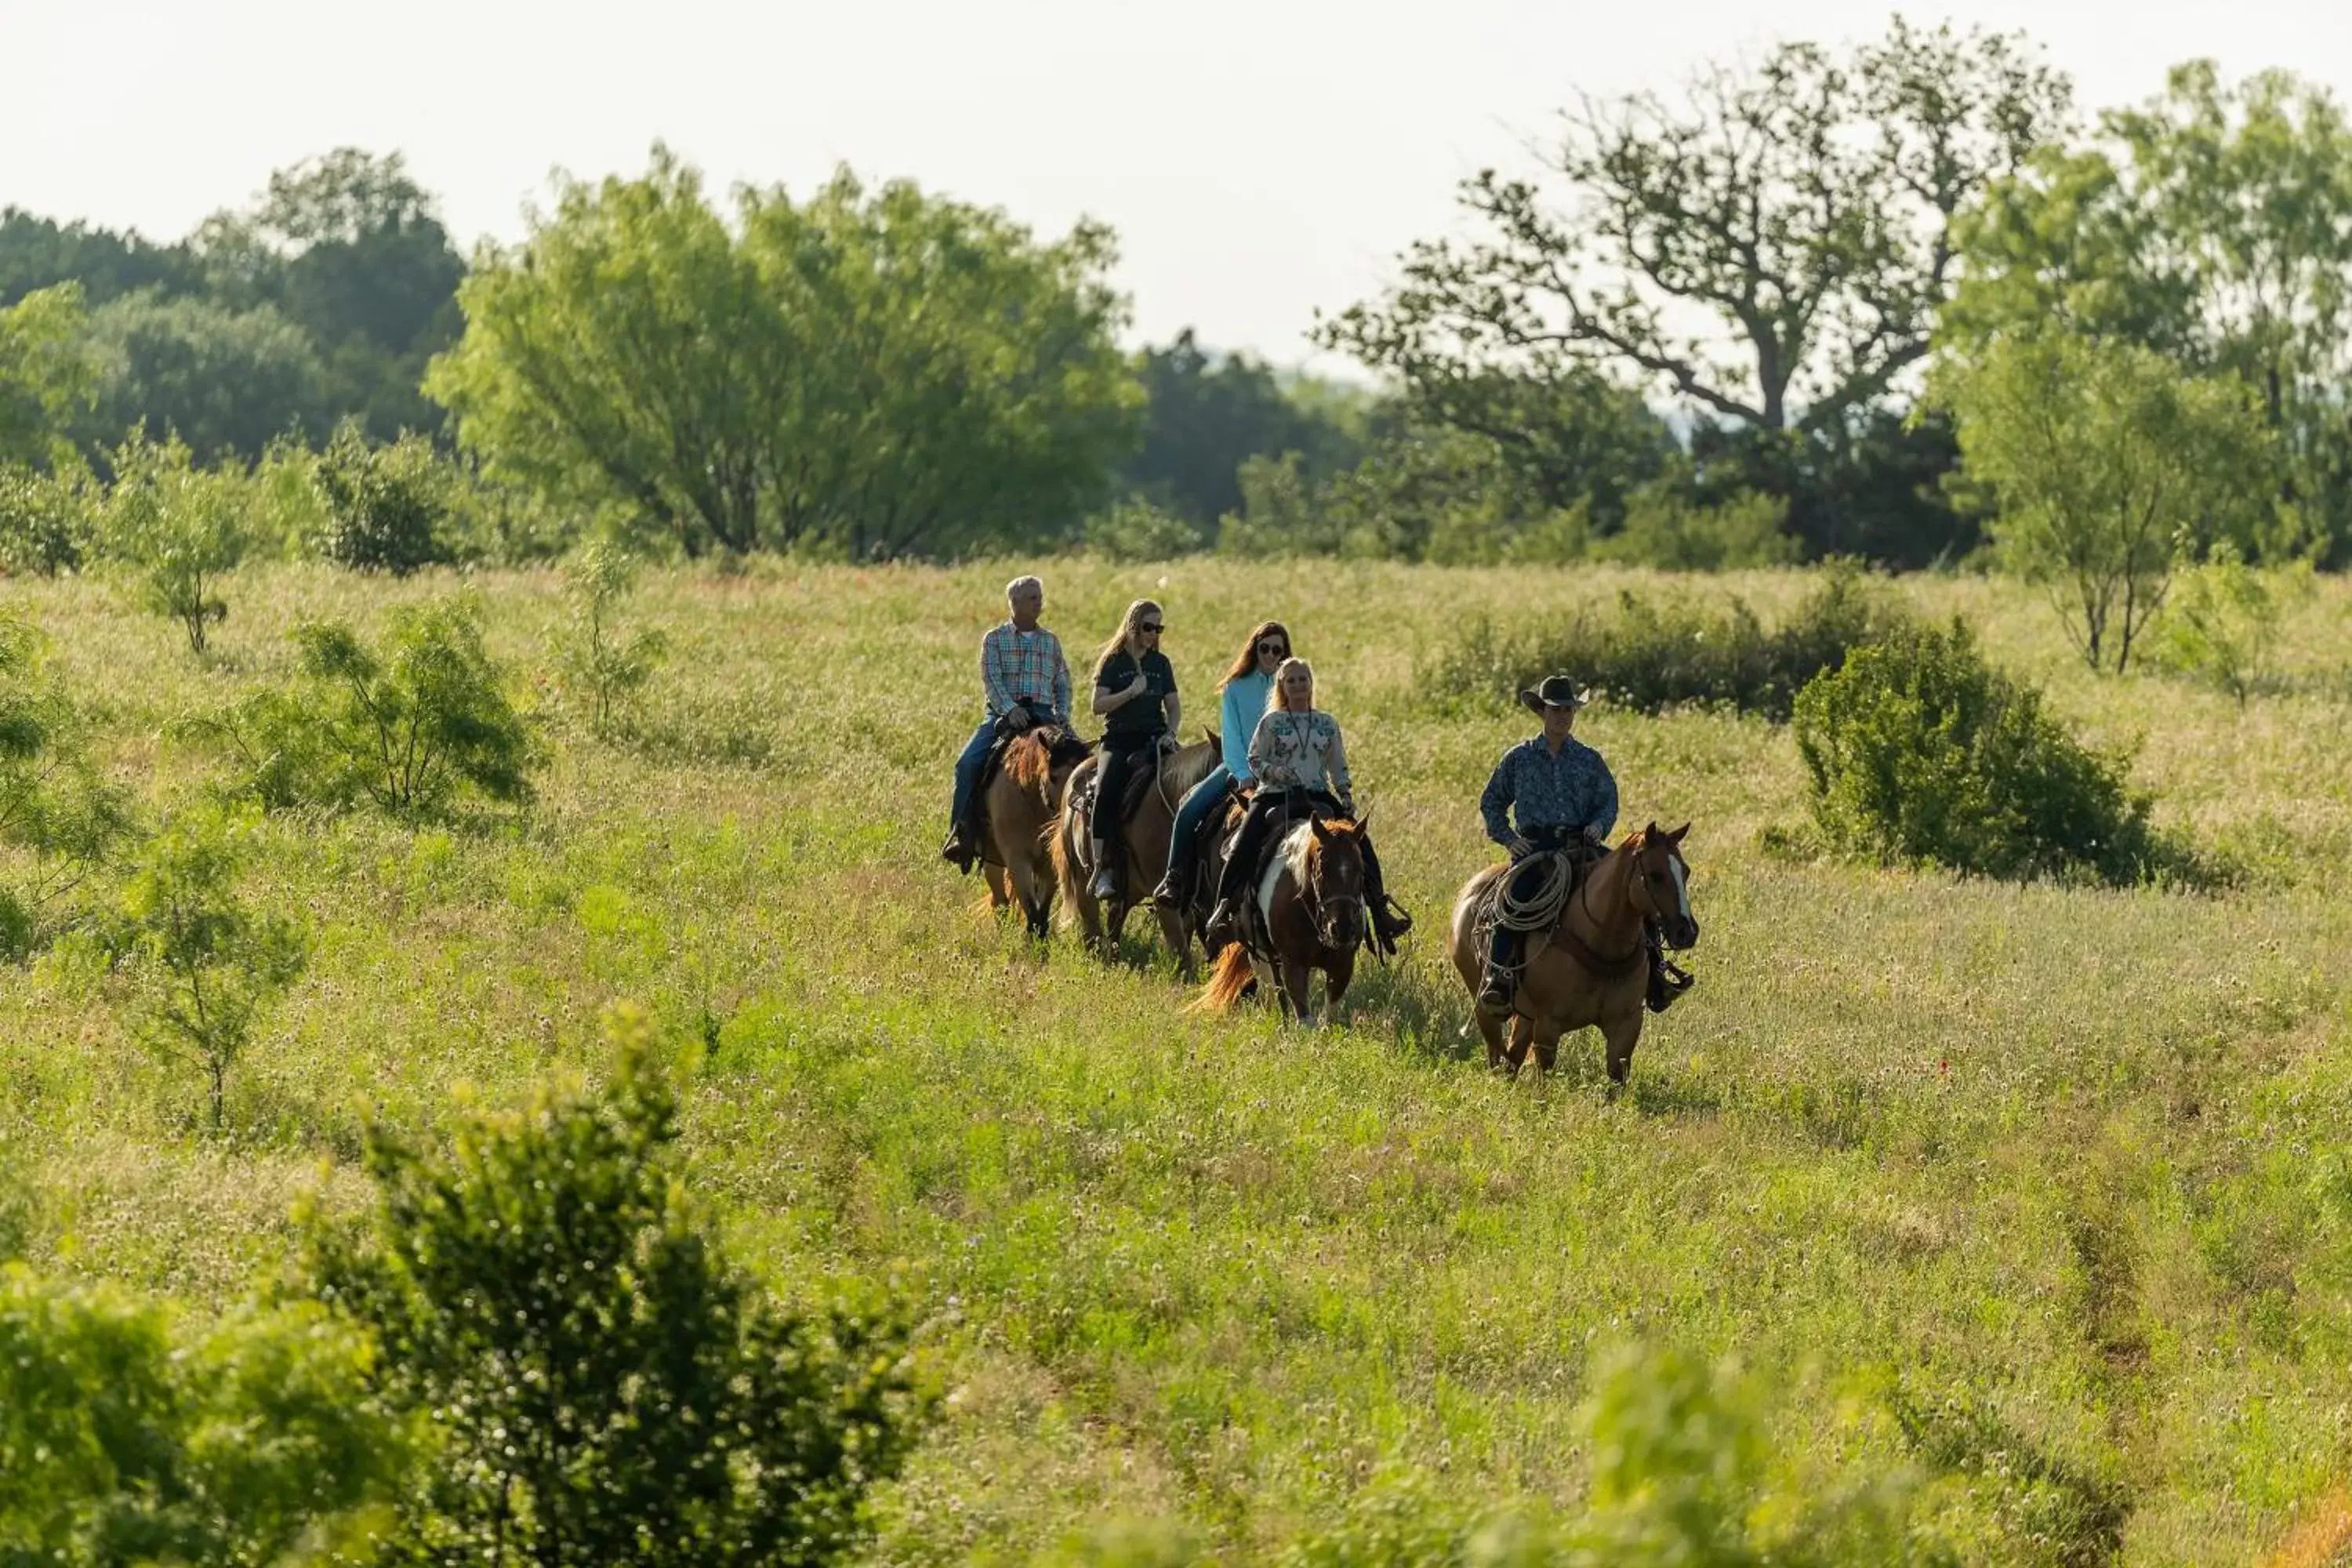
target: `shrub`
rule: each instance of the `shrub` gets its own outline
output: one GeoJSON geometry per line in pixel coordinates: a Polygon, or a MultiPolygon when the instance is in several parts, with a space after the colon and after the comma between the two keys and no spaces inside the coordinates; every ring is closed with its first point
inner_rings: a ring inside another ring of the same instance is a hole
{"type": "Polygon", "coordinates": [[[341,622],[307,623],[293,633],[300,650],[298,689],[264,692],[218,715],[194,721],[183,728],[229,750],[241,767],[236,787],[271,811],[305,804],[343,810],[364,802],[394,816],[444,817],[468,795],[507,805],[527,802],[538,753],[529,725],[506,695],[506,670],[487,653],[475,603],[463,596],[395,611],[382,651],[369,649],[341,622]]]}
{"type": "Polygon", "coordinates": [[[636,565],[628,552],[617,543],[601,541],[589,542],[567,565],[564,573],[570,617],[556,647],[557,658],[571,687],[587,709],[591,728],[599,735],[610,734],[617,710],[648,681],[667,646],[659,631],[646,631],[623,640],[613,625],[618,607],[633,588],[636,565]]]}
{"type": "Polygon", "coordinates": [[[139,572],[149,607],[181,623],[195,653],[205,650],[208,626],[225,619],[227,606],[218,593],[221,580],[243,560],[250,544],[245,476],[234,468],[205,471],[195,467],[189,447],[175,438],[159,446],[134,431],[112,455],[115,481],[105,504],[102,531],[108,553],[139,572]]]}
{"type": "Polygon", "coordinates": [[[368,1521],[351,1512],[382,1487],[401,1458],[399,1435],[364,1392],[364,1342],[310,1305],[236,1316],[203,1332],[180,1326],[155,1306],[105,1286],[50,1284],[11,1264],[0,1269],[0,1563],[69,1564],[158,1563],[257,1564],[322,1559],[365,1539],[368,1521]]]}
{"type": "Polygon", "coordinates": [[[0,464],[0,569],[52,577],[80,567],[92,545],[103,500],[103,489],[86,465],[77,460],[46,472],[19,465],[0,464]]]}
{"type": "Polygon", "coordinates": [[[1192,522],[1141,496],[1128,496],[1085,521],[1080,542],[1087,550],[1114,561],[1148,561],[1165,560],[1198,552],[1205,546],[1202,532],[1192,522]]]}
{"type": "Polygon", "coordinates": [[[1668,480],[1643,486],[1630,496],[1623,527],[1615,533],[1594,542],[1589,552],[1593,559],[1646,565],[1671,571],[1714,571],[1791,564],[1800,557],[1801,542],[1785,531],[1789,507],[1785,499],[1743,489],[1714,505],[1700,504],[1668,480]]]}
{"type": "Polygon", "coordinates": [[[166,1061],[190,1061],[205,1072],[210,1125],[216,1131],[223,1124],[226,1079],[250,1039],[256,1016],[300,972],[306,959],[302,937],[289,921],[250,909],[236,894],[245,837],[240,824],[202,815],[172,824],[150,844],[123,895],[126,936],[145,992],[140,1035],[152,1051],[166,1061]]]}
{"type": "Polygon", "coordinates": [[[20,960],[52,935],[56,912],[102,868],[131,828],[125,799],[92,767],[82,746],[79,717],[66,694],[42,675],[43,641],[37,631],[11,611],[0,608],[0,847],[15,864],[0,859],[0,959],[20,960]]]}
{"type": "Polygon", "coordinates": [[[2164,669],[2189,677],[2233,697],[2242,713],[2251,695],[2274,677],[2273,659],[2284,609],[2313,593],[2313,576],[2306,563],[2273,575],[2251,568],[2232,542],[2218,544],[2206,563],[2180,575],[2151,649],[2151,662],[2164,669]]]}
{"type": "Polygon", "coordinates": [[[1986,664],[1963,622],[1948,629],[1911,628],[1854,651],[1843,667],[1808,685],[1795,705],[1795,738],[1811,782],[1814,818],[1833,847],[1888,862],[1922,861],[1997,878],[2027,878],[2087,871],[2114,883],[2131,883],[2154,870],[2156,847],[2147,825],[2148,802],[2124,784],[2123,762],[2089,752],[2042,710],[2039,692],[2006,678],[1986,664]]]}
{"type": "Polygon", "coordinates": [[[412,434],[384,447],[371,443],[357,420],[342,422],[316,463],[316,483],[324,502],[322,526],[311,542],[320,557],[351,570],[384,572],[396,576],[456,559],[446,531],[450,488],[441,463],[428,440],[412,434]]]}
{"type": "Polygon", "coordinates": [[[1581,610],[1563,622],[1507,637],[1483,619],[1423,674],[1423,687],[1437,695],[1503,700],[1552,671],[1570,671],[1612,700],[1650,713],[1685,704],[1718,705],[1785,721],[1800,689],[1822,672],[1839,668],[1853,649],[1876,640],[1903,618],[1874,594],[1858,568],[1841,563],[1780,626],[1769,633],[1744,602],[1734,598],[1722,612],[1625,591],[1608,615],[1581,610]]]}
{"type": "Polygon", "coordinates": [[[403,1555],[429,1563],[802,1564],[836,1561],[862,1539],[867,1490],[898,1470],[929,1405],[898,1321],[837,1309],[812,1313],[789,1310],[736,1268],[679,1191],[670,1150],[677,1136],[676,1100],[648,1058],[646,1026],[634,1016],[622,1023],[615,1076],[599,1095],[540,1099],[522,1115],[467,1120],[449,1154],[428,1153],[376,1128],[366,1158],[379,1192],[373,1217],[356,1233],[311,1225],[307,1274],[316,1293],[378,1338],[378,1385],[394,1405],[415,1413],[431,1435],[424,1475],[401,1500],[403,1555]]]}

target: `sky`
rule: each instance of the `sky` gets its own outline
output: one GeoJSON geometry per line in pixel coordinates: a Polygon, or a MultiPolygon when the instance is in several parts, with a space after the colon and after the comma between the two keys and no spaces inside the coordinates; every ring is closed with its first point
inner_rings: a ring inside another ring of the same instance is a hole
{"type": "MultiPolygon", "coordinates": [[[[703,171],[714,190],[743,182],[806,193],[840,164],[1003,209],[1045,235],[1090,215],[1118,230],[1136,342],[1163,342],[1189,324],[1205,343],[1330,370],[1304,338],[1316,314],[1376,294],[1412,240],[1462,231],[1454,187],[1482,166],[1528,167],[1527,148],[1578,95],[1672,89],[1701,62],[1753,56],[1785,37],[1843,45],[1878,36],[1891,12],[1885,0],[1401,3],[1397,0],[865,0],[615,4],[609,0],[410,0],[392,7],[311,0],[0,0],[0,204],[176,239],[210,212],[250,201],[272,170],[343,144],[404,154],[460,243],[521,236],[526,208],[558,169],[586,177],[641,172],[657,139],[703,171]]],[[[2134,101],[2158,91],[2170,63],[2208,55],[2231,76],[2282,65],[2352,99],[2352,5],[2308,1],[1956,0],[1942,8],[1902,7],[1913,20],[2026,29],[2093,107],[2134,101]]]]}

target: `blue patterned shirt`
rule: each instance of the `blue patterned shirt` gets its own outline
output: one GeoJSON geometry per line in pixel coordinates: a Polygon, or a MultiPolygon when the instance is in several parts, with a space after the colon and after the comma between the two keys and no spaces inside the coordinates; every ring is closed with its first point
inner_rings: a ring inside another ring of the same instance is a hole
{"type": "Polygon", "coordinates": [[[1066,658],[1055,635],[1040,627],[1024,634],[1009,620],[987,631],[982,642],[981,665],[989,718],[999,718],[1023,697],[1051,699],[1054,718],[1066,721],[1071,715],[1072,682],[1066,658]]]}
{"type": "Polygon", "coordinates": [[[1482,795],[1480,806],[1488,837],[1506,846],[1514,836],[1508,816],[1515,806],[1517,829],[1521,836],[1541,828],[1591,829],[1604,837],[1615,825],[1619,802],[1614,778],[1598,752],[1570,736],[1555,757],[1540,735],[1511,747],[1503,756],[1482,795]]]}

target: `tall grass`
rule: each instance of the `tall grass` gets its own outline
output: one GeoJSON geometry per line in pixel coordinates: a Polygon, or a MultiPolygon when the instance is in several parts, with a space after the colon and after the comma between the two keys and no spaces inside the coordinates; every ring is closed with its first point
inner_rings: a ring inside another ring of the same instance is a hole
{"type": "MultiPolygon", "coordinates": [[[[1916,616],[1967,615],[1997,663],[2046,686],[2050,709],[2095,744],[2136,750],[2158,824],[2238,851],[2261,871],[2229,897],[1995,885],[1772,857],[1758,836],[1804,816],[1802,769],[1785,730],[1717,707],[1649,717],[1604,700],[1579,726],[1617,768],[1627,821],[1693,819],[1701,986],[1644,1035],[1629,1094],[1611,1100],[1591,1042],[1543,1089],[1492,1081],[1457,1037],[1463,998],[1435,952],[1447,899],[1486,855],[1474,804],[1489,767],[1528,721],[1497,701],[1439,710],[1425,674],[1478,617],[1532,639],[1578,604],[1744,600],[1778,626],[1820,583],[1791,572],[1685,581],[1604,568],[1541,574],[1194,561],[1050,568],[1047,622],[1083,647],[1139,593],[1165,603],[1192,729],[1210,711],[1213,675],[1257,618],[1281,615],[1341,721],[1392,884],[1423,921],[1403,961],[1360,982],[1345,1027],[1309,1037],[1246,1008],[1228,1021],[1185,1016],[1171,968],[1138,941],[1110,967],[973,914],[971,888],[933,858],[951,759],[976,707],[971,663],[1012,565],[652,576],[632,612],[674,650],[645,692],[646,745],[563,728],[534,808],[436,826],[288,816],[260,828],[246,894],[307,910],[312,956],[231,1081],[222,1136],[136,1042],[130,994],[90,947],[70,942],[0,978],[0,1166],[14,1177],[9,1225],[35,1266],[225,1302],[284,1256],[298,1193],[349,1207],[369,1117],[432,1133],[460,1099],[517,1100],[553,1067],[608,1068],[594,1020],[611,999],[640,998],[670,1041],[696,1184],[720,1205],[740,1252],[788,1279],[898,1276],[958,1373],[948,1419],[888,1497],[877,1562],[1013,1562],[1128,1520],[1232,1562],[1361,1532],[1392,1495],[1439,1495],[1465,1514],[1578,1517],[1597,1500],[1588,1404],[1602,1351],[1633,1342],[1745,1364],[1777,1487],[1818,1500],[1877,1473],[1912,1475],[1911,1518],[1972,1562],[2236,1563],[2335,1517],[2351,1442],[2352,908],[2352,714],[2335,695],[2352,591],[2328,583],[2282,637],[2278,693],[2235,700],[2156,679],[2090,678],[2031,593],[1978,580],[1907,580],[1879,590],[1916,616]]],[[[95,752],[152,817],[212,780],[215,760],[164,738],[169,722],[288,679],[297,620],[340,616],[379,636],[391,608],[448,591],[445,573],[394,583],[288,567],[243,575],[205,658],[100,584],[0,585],[54,640],[57,669],[91,708],[95,752]]],[[[551,702],[563,598],[551,573],[479,576],[489,647],[551,702]]]]}

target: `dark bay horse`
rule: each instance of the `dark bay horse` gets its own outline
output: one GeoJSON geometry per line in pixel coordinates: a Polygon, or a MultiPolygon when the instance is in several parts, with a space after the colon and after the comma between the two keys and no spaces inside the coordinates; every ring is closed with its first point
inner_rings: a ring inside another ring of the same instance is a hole
{"type": "Polygon", "coordinates": [[[1356,955],[1364,940],[1367,921],[1362,844],[1366,828],[1359,821],[1310,819],[1289,829],[1268,868],[1248,895],[1255,904],[1272,953],[1255,956],[1239,941],[1228,945],[1218,957],[1216,969],[1194,1006],[1201,1011],[1229,1011],[1255,974],[1269,991],[1277,980],[1285,1015],[1312,1025],[1318,1021],[1311,1005],[1312,973],[1319,969],[1325,976],[1326,1019],[1335,1013],[1352,980],[1356,955]]]}
{"type": "MultiPolygon", "coordinates": [[[[1605,1039],[1607,1076],[1622,1086],[1643,1026],[1650,963],[1642,931],[1644,916],[1658,919],[1667,944],[1679,950],[1696,944],[1699,928],[1688,900],[1689,868],[1680,850],[1689,825],[1668,834],[1653,823],[1628,837],[1591,868],[1548,931],[1531,932],[1505,1045],[1503,1018],[1474,1005],[1474,1017],[1487,1045],[1489,1064],[1517,1075],[1532,1047],[1539,1073],[1553,1068],[1560,1036],[1570,1030],[1598,1026],[1605,1039]]],[[[1486,892],[1510,867],[1496,864],[1474,875],[1457,898],[1448,938],[1453,963],[1475,999],[1479,991],[1486,955],[1474,926],[1486,892]]]]}
{"type": "Polygon", "coordinates": [[[1065,727],[1039,724],[1012,741],[984,795],[986,826],[982,860],[992,907],[1000,910],[1018,902],[1031,936],[1048,937],[1055,885],[1049,839],[1070,775],[1088,753],[1085,743],[1065,727]]]}
{"type": "MultiPolygon", "coordinates": [[[[1128,911],[1145,902],[1165,868],[1176,810],[1187,792],[1209,773],[1220,759],[1218,737],[1212,732],[1203,741],[1161,756],[1157,773],[1121,837],[1126,861],[1119,896],[1106,906],[1093,898],[1090,888],[1094,871],[1087,825],[1076,808],[1081,783],[1098,767],[1098,759],[1090,756],[1077,765],[1067,780],[1058,822],[1052,835],[1053,858],[1066,907],[1074,913],[1087,946],[1104,953],[1115,952],[1128,911]]],[[[1192,972],[1188,938],[1178,916],[1164,910],[1159,912],[1164,940],[1190,979],[1192,972]]],[[[1100,809],[1117,810],[1115,803],[1100,803],[1100,809]]]]}

